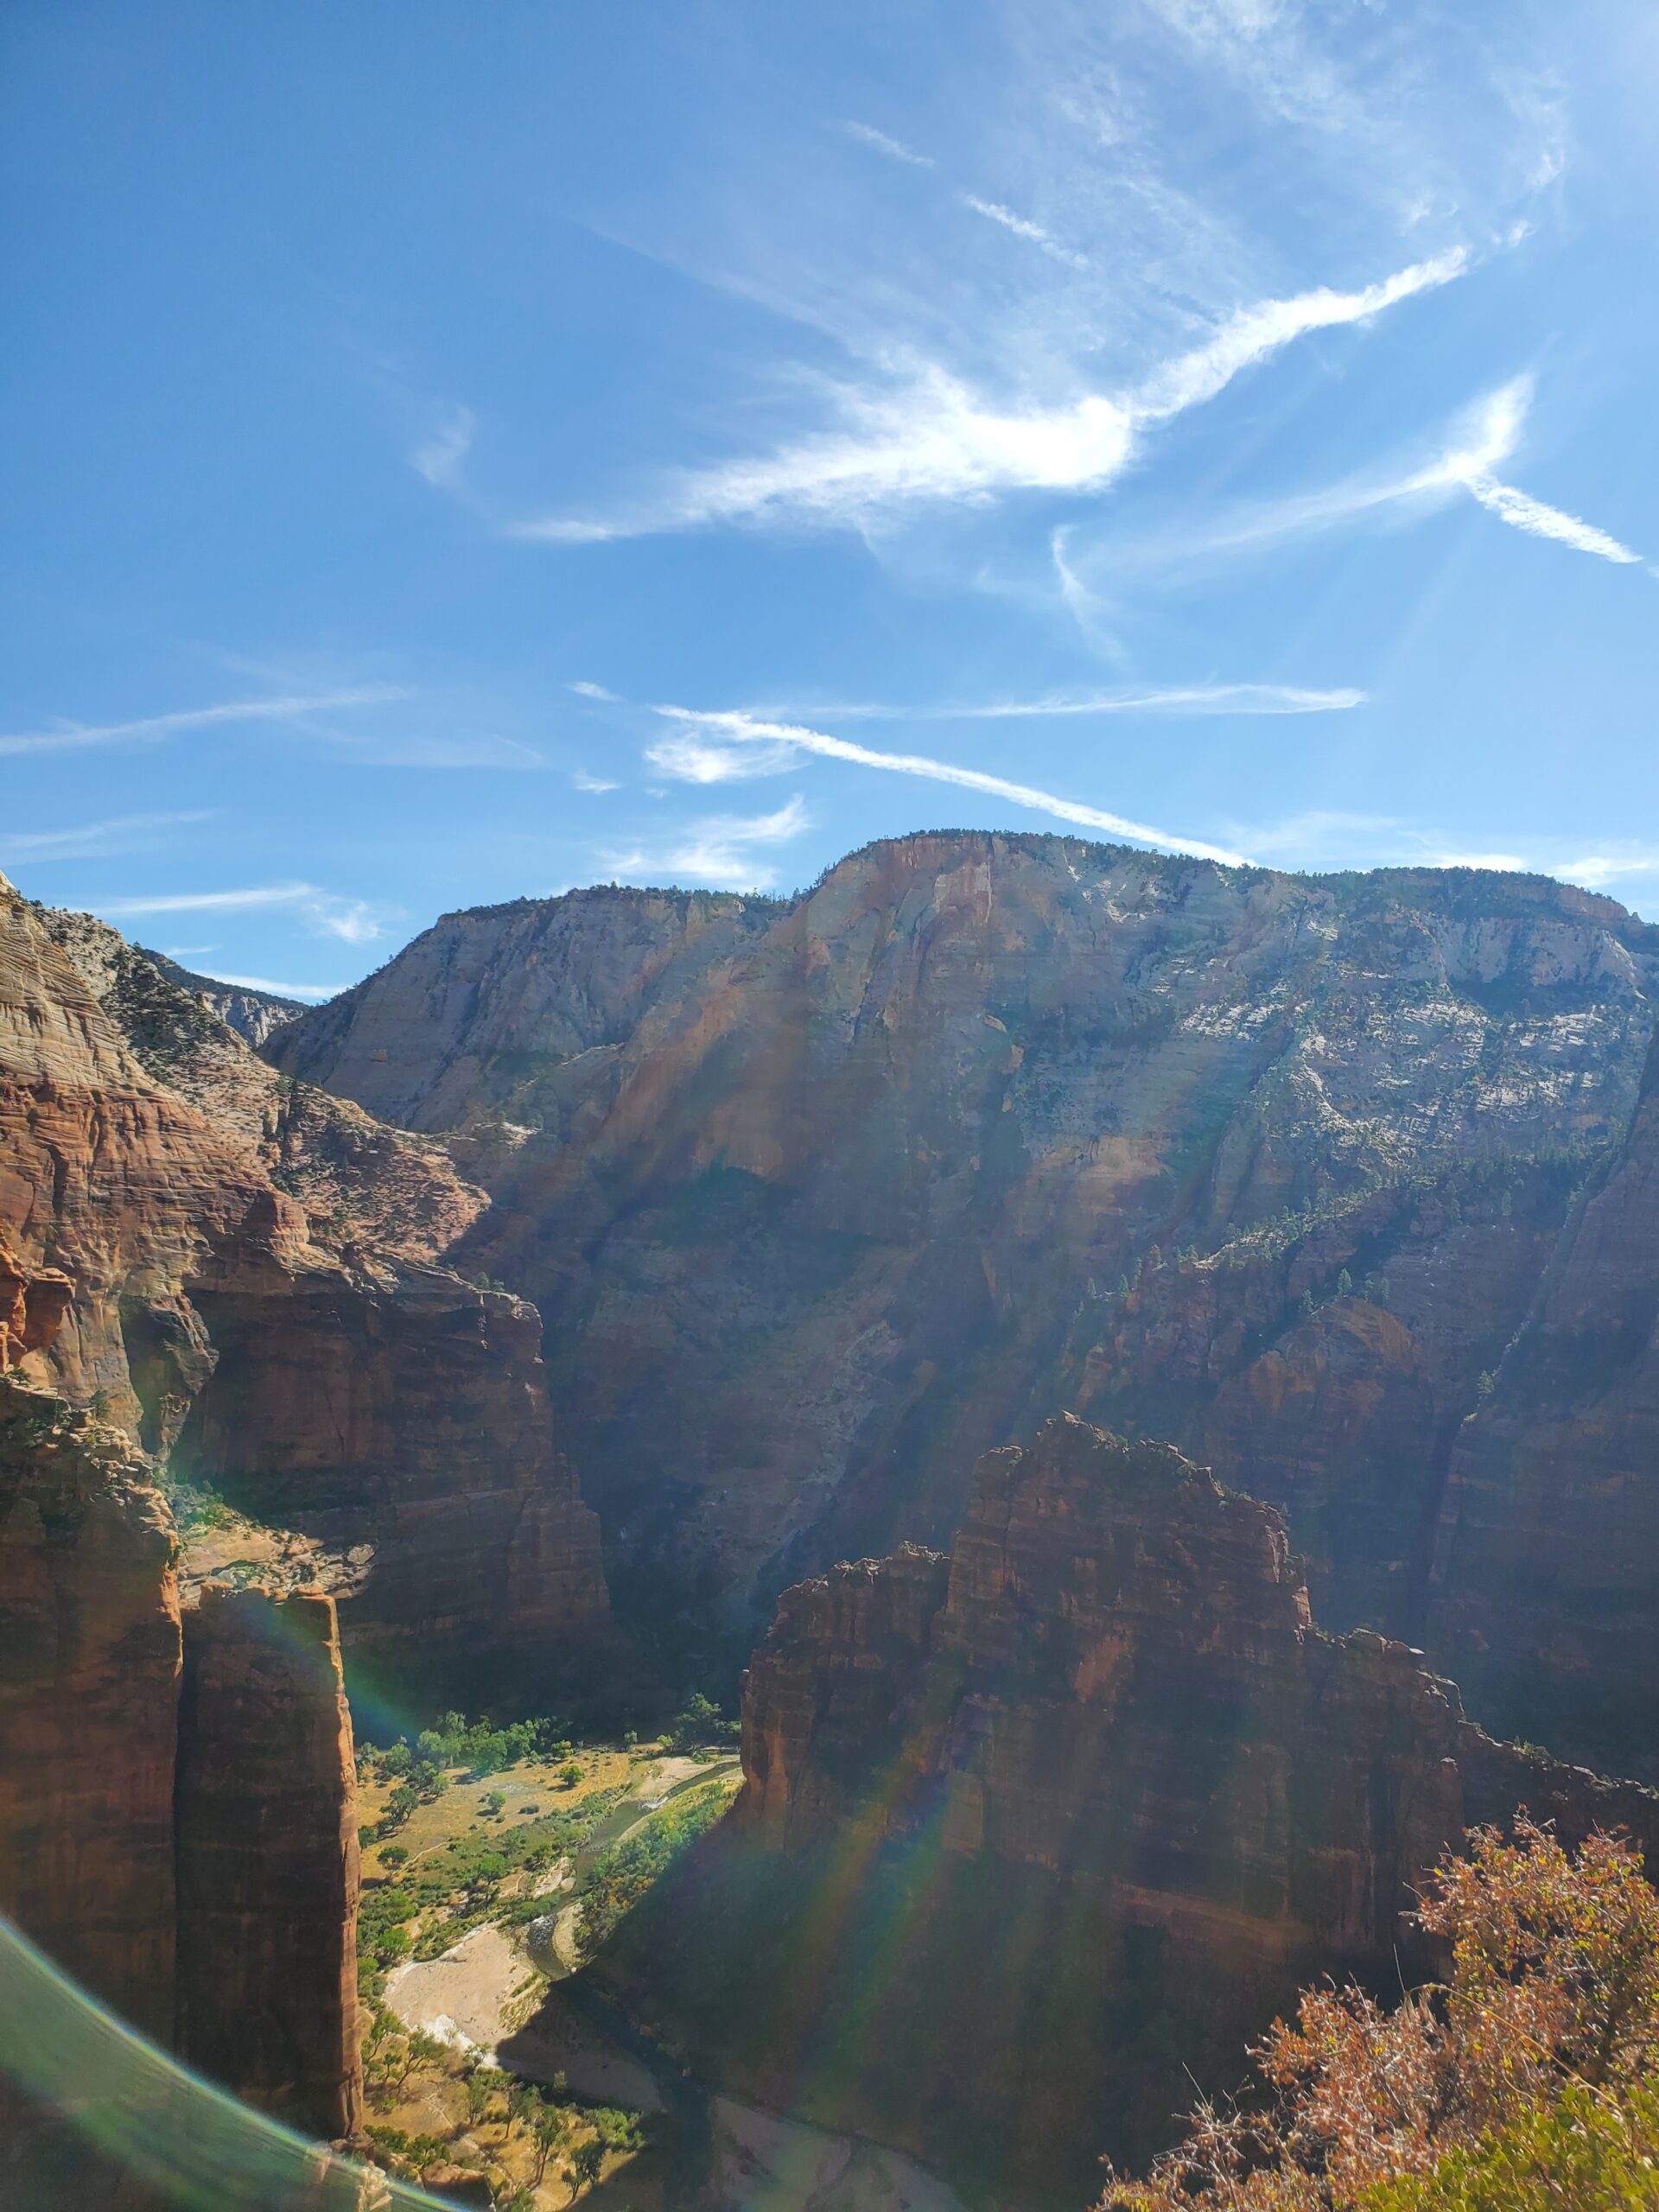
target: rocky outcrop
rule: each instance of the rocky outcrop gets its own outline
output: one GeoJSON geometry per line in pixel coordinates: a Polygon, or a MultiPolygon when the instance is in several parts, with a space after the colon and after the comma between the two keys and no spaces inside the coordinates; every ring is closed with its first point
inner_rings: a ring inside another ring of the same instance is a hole
{"type": "Polygon", "coordinates": [[[941,2162],[986,2195],[1081,2199],[1096,2156],[1139,2157],[1172,2129],[1192,2090],[1230,2088],[1246,2042],[1314,1974],[1393,1979],[1412,1962],[1413,1887],[1474,1819],[1508,1819],[1525,1802],[1572,1834],[1622,1820],[1659,1847],[1659,1799],[1492,1742],[1465,1719],[1457,1692],[1406,1647],[1363,1630],[1336,1638],[1317,1629],[1281,1516],[1160,1446],[1128,1443],[1065,1416],[1045,1425],[1032,1445],[988,1454],[948,1559],[912,1548],[833,1572],[787,1592],[745,1681],[742,1792],[730,1822],[623,1942],[609,1971],[682,2034],[690,2052],[758,2094],[941,2162]]]}
{"type": "Polygon", "coordinates": [[[259,1591],[219,1591],[181,1614],[175,1529],[149,1465],[122,1433],[15,1380],[0,1380],[0,1908],[73,1976],[151,2037],[179,2050],[205,2073],[306,2130],[334,2137],[356,2124],[361,2099],[354,1962],[357,1872],[354,1768],[332,1601],[321,1592],[276,1600],[259,1591]]]}
{"type": "Polygon", "coordinates": [[[441,1132],[498,1119],[528,1132],[588,1097],[605,1068],[652,1006],[673,1002],[764,931],[780,911],[779,901],[715,893],[637,892],[610,887],[549,900],[524,899],[445,915],[375,976],[314,1011],[270,1044],[272,1064],[408,1128],[441,1132]],[[562,1071],[586,1060],[573,1083],[562,1071]]]}
{"type": "Polygon", "coordinates": [[[1659,1780],[1659,1060],[1651,1065],[1626,1141],[1586,1188],[1526,1319],[1459,1435],[1440,1533],[1431,1633],[1468,1682],[1473,1707],[1501,1727],[1585,1758],[1659,1780]]]}
{"type": "Polygon", "coordinates": [[[31,1354],[42,1353],[55,1341],[73,1299],[73,1286],[68,1277],[56,1269],[26,1269],[3,1240],[0,1240],[0,1374],[23,1365],[31,1354]]]}
{"type": "Polygon", "coordinates": [[[147,1076],[197,1107],[219,1135],[246,1147],[275,1187],[302,1205],[308,1236],[318,1248],[349,1263],[429,1266],[454,1243],[488,1204],[484,1192],[463,1180],[442,1149],[375,1121],[358,1106],[275,1073],[207,999],[92,915],[30,907],[29,918],[71,963],[147,1076]]]}
{"type": "Polygon", "coordinates": [[[202,1001],[224,1024],[251,1046],[262,1046],[276,1030],[304,1011],[303,1002],[247,984],[232,984],[189,970],[165,955],[149,949],[138,948],[144,958],[167,980],[202,1001]]]}
{"type": "Polygon", "coordinates": [[[60,1399],[0,1379],[0,1906],[59,1961],[134,2024],[166,2042],[172,2037],[175,1931],[173,1804],[181,1635],[173,1522],[145,1462],[120,1432],[75,1417],[60,1399]]]}
{"type": "Polygon", "coordinates": [[[456,1128],[452,1148],[493,1197],[455,1250],[540,1304],[560,1429],[607,1523],[620,1598],[638,1618],[725,1615],[741,1649],[782,1585],[840,1556],[950,1537],[977,1455],[1068,1404],[1130,1433],[1168,1437],[1285,1506],[1325,1615],[1421,1638],[1433,1529],[1458,1428],[1526,1313],[1581,1176],[1624,1127],[1651,1030],[1659,936],[1610,900],[1538,879],[1459,870],[1299,879],[1042,836],[940,833],[868,847],[788,904],[611,890],[448,917],[357,989],[283,1030],[270,1048],[282,1067],[428,1129],[456,1128]]]}
{"type": "Polygon", "coordinates": [[[296,1592],[279,1599],[261,1591],[210,1586],[185,1618],[175,1801],[178,1940],[177,2047],[199,2069],[234,2083],[243,2098],[283,2114],[304,2131],[328,2139],[351,2133],[361,2122],[362,2094],[356,1991],[358,1847],[352,1728],[345,1700],[334,1601],[322,1592],[296,1592]]]}
{"type": "Polygon", "coordinates": [[[349,1284],[227,1281],[193,1294],[217,1363],[194,1397],[172,1452],[174,1466],[214,1485],[255,1522],[298,1529],[335,1556],[356,1556],[360,1573],[346,1615],[351,1645],[372,1659],[383,1688],[389,1674],[416,1678],[428,1702],[447,1681],[547,1710],[609,1649],[610,1634],[595,1518],[578,1497],[573,1471],[553,1449],[536,1309],[505,1294],[478,1291],[442,1270],[402,1275],[394,1295],[366,1295],[349,1284]]]}
{"type": "Polygon", "coordinates": [[[423,1670],[427,1693],[557,1699],[573,1654],[588,1666],[609,1624],[596,1527],[552,1440],[537,1313],[521,1300],[480,1287],[435,1261],[486,1203],[438,1150],[273,1071],[215,1016],[101,923],[37,910],[0,886],[0,1227],[33,1280],[73,1290],[60,1336],[36,1368],[78,1402],[95,1403],[171,1469],[352,1564],[340,1585],[347,1642],[373,1641],[383,1674],[423,1670]]]}

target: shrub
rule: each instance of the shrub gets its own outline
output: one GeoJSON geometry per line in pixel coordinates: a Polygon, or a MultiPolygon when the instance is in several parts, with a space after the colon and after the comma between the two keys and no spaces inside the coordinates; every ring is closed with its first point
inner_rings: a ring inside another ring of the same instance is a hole
{"type": "Polygon", "coordinates": [[[670,1749],[684,1752],[702,1746],[735,1742],[740,1732],[738,1722],[722,1717],[718,1707],[705,1695],[697,1692],[670,1723],[664,1739],[670,1749]]]}
{"type": "Polygon", "coordinates": [[[1428,2173],[1382,2184],[1365,2197],[1365,2212],[1651,2212],[1659,2203],[1659,2096],[1650,2088],[1637,2091],[1623,2106],[1596,2098],[1586,2088],[1569,2086],[1553,2104],[1527,2111],[1506,2126],[1490,2132],[1471,2149],[1450,2152],[1428,2173]]]}
{"type": "Polygon", "coordinates": [[[1304,1992],[1294,2026],[1277,2021],[1254,2055],[1266,2092],[1257,2108],[1198,2107],[1186,2140],[1156,2161],[1144,2183],[1111,2177],[1101,2212],[1522,2212],[1524,2207],[1659,2208],[1653,2161],[1659,2081],[1659,1898],[1624,1842],[1597,1834],[1573,1855],[1550,1834],[1522,1818],[1512,1843],[1487,1829],[1471,1834],[1468,1859],[1447,1859],[1433,1876],[1417,1919],[1451,1948],[1451,1980],[1410,1992],[1390,2014],[1356,1987],[1304,1992]]]}

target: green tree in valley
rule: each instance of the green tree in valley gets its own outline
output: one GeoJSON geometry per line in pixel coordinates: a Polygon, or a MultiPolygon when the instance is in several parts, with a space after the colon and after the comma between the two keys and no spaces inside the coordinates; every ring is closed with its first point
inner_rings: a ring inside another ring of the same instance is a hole
{"type": "Polygon", "coordinates": [[[564,2112],[556,2105],[541,2103],[531,2119],[531,2130],[537,2150],[537,2161],[534,2179],[537,2187],[542,2183],[551,2153],[568,2139],[569,2124],[564,2112]]]}
{"type": "Polygon", "coordinates": [[[584,2141],[576,2146],[571,2159],[573,2182],[569,2202],[574,2202],[582,2189],[594,2187],[601,2177],[606,2152],[605,2145],[594,2137],[584,2141]]]}

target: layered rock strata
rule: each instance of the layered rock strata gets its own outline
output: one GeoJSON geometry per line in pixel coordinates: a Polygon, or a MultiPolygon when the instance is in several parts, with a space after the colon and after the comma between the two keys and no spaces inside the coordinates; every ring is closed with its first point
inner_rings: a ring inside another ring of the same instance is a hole
{"type": "Polygon", "coordinates": [[[1659,1846],[1659,1799],[1491,1740],[1465,1719],[1455,1688],[1424,1670],[1421,1655],[1368,1631],[1321,1633],[1280,1516],[1160,1446],[1128,1443],[1067,1417],[982,1462],[968,1514],[947,1557],[910,1548],[789,1590],[745,1681],[742,1792],[731,1821],[622,1942],[607,1971],[679,2031],[692,2054],[760,2095],[939,2161],[986,2196],[1082,2198],[1095,2156],[1142,2156],[1201,2088],[1223,2092],[1239,2076],[1244,2044],[1310,1976],[1328,1972],[1390,1981],[1414,1957],[1407,1913],[1422,1876],[1475,1820],[1508,1820],[1523,1802],[1572,1835],[1621,1821],[1659,1846]]]}
{"type": "Polygon", "coordinates": [[[1659,1560],[1659,1058],[1655,1058],[1624,1143],[1590,1182],[1554,1255],[1535,1303],[1459,1435],[1440,1535],[1430,1634],[1467,1683],[1472,1706],[1497,1726],[1605,1764],[1659,1780],[1659,1612],[1654,1576],[1659,1560]]]}
{"type": "Polygon", "coordinates": [[[573,1654],[585,1665],[609,1630],[597,1528],[552,1440],[537,1313],[521,1299],[476,1287],[437,1260],[486,1203],[442,1154],[268,1068],[213,1014],[100,923],[36,910],[0,885],[0,1228],[33,1281],[73,1292],[61,1332],[38,1371],[80,1402],[95,1402],[181,1478],[211,1484],[251,1514],[353,1562],[341,1586],[348,1642],[372,1642],[385,1667],[425,1669],[429,1692],[557,1700],[573,1654]]]}
{"type": "Polygon", "coordinates": [[[280,1067],[450,1140],[493,1198],[457,1250],[538,1300],[548,1320],[553,1397],[636,1618],[726,1616],[744,1649],[752,1605],[836,1557],[951,1535],[976,1458],[1063,1404],[1177,1444],[1285,1507],[1324,1616],[1421,1639],[1432,1536],[1459,1428],[1526,1315],[1582,1175],[1624,1128],[1651,1031],[1659,935],[1608,899],[1535,878],[1433,869],[1296,879],[1051,837],[962,834],[905,837],[855,853],[789,903],[608,890],[447,917],[356,990],[282,1029],[268,1047],[280,1067]]]}
{"type": "Polygon", "coordinates": [[[0,1906],[73,1975],[149,2034],[171,2041],[175,2004],[174,1783],[181,1638],[174,1525],[146,1462],[120,1432],[75,1416],[60,1399],[0,1379],[0,1906]]]}
{"type": "Polygon", "coordinates": [[[193,2063],[315,2135],[332,2139],[351,2133],[361,2121],[362,2084],[357,2017],[358,1844],[352,1730],[343,1689],[334,1605],[323,1592],[298,1591],[283,1597],[215,1586],[185,1616],[175,1801],[178,1941],[177,2048],[193,2063]]]}
{"type": "Polygon", "coordinates": [[[0,1239],[0,1374],[22,1367],[33,1354],[43,1353],[55,1340],[73,1297],[71,1280],[59,1270],[26,1269],[3,1239],[0,1239]]]}
{"type": "Polygon", "coordinates": [[[285,1598],[226,1588],[181,1613],[173,1521],[148,1465],[122,1433],[15,1380],[0,1380],[0,1908],[71,1975],[151,2037],[179,2050],[213,2078],[308,2131],[333,2138],[356,2126],[361,2109],[354,1955],[357,1880],[355,1776],[332,1601],[321,1592],[285,1598]]]}

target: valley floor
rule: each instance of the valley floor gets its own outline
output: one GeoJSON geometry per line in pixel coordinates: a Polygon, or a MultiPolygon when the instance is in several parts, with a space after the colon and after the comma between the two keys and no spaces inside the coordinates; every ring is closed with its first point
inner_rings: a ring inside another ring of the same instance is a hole
{"type": "MultiPolygon", "coordinates": [[[[372,1977],[378,1894],[438,1868],[518,1857],[544,1858],[547,1847],[512,1847],[556,1823],[569,1847],[545,1863],[487,1877],[491,1895],[480,1910],[476,1890],[458,1887],[410,1919],[414,1954],[385,1968],[370,2063],[371,2131],[392,2154],[405,2142],[427,2173],[453,2189],[469,2170],[525,2212],[556,2212],[584,2190],[601,2212],[664,2212],[695,2205],[715,2212],[963,2212],[946,2184],[899,2152],[770,2113],[696,2082],[582,1979],[583,1917],[591,1899],[613,1900],[617,1854],[709,1791],[728,1802],[737,1777],[735,1761],[617,1746],[585,1747],[569,1760],[527,1762],[481,1778],[451,1773],[448,1789],[416,1806],[390,1838],[365,1843],[365,1957],[372,1977]],[[559,2139],[543,2159],[524,2084],[563,2116],[559,2139]],[[576,2155],[584,2141],[601,2147],[582,2176],[576,2155]]],[[[394,1783],[378,1777],[363,1788],[365,1832],[384,1821],[394,1783]]],[[[624,1910],[644,1891],[628,1888],[624,1910]]]]}

